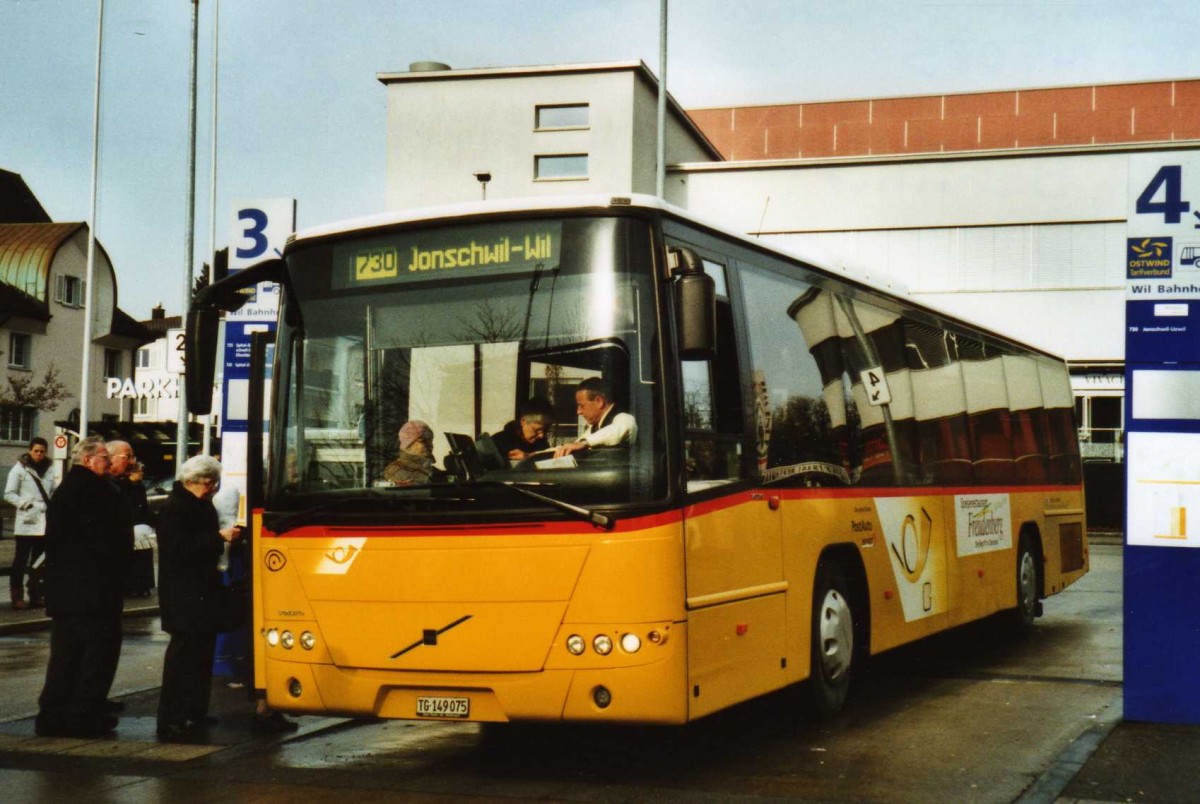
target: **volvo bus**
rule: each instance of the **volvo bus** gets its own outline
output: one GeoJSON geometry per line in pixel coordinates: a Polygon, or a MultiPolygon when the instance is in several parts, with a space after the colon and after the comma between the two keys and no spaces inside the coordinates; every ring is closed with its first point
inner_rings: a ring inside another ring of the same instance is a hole
{"type": "MultiPolygon", "coordinates": [[[[1059,593],[1089,570],[1080,461],[1068,371],[1061,359],[913,301],[908,295],[728,231],[653,198],[634,195],[475,204],[383,216],[296,233],[281,256],[230,277],[198,294],[189,315],[189,398],[196,413],[207,409],[218,317],[260,281],[281,285],[261,484],[252,481],[254,678],[271,707],[292,713],[492,721],[596,721],[677,725],[794,684],[820,714],[838,711],[863,658],[996,613],[1020,630],[1031,627],[1045,597],[1059,593]],[[636,438],[564,457],[510,461],[488,443],[532,399],[556,411],[548,440],[561,445],[580,438],[574,393],[586,378],[599,378],[620,408],[636,418],[636,438]],[[432,431],[435,469],[427,482],[390,483],[383,470],[397,457],[399,430],[413,420],[432,431]]],[[[251,478],[257,477],[260,450],[251,446],[251,478]]]]}

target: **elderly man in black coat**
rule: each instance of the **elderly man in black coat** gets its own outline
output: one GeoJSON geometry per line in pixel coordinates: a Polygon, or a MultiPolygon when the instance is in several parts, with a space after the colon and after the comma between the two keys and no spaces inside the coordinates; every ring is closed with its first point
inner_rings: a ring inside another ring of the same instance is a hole
{"type": "Polygon", "coordinates": [[[52,619],[50,657],[34,727],[39,736],[100,736],[113,730],[119,721],[107,711],[106,700],[119,658],[121,641],[120,616],[123,605],[123,577],[133,546],[117,490],[106,478],[110,458],[102,438],[93,437],[82,440],[73,451],[73,465],[49,503],[45,538],[47,611],[52,619]]]}

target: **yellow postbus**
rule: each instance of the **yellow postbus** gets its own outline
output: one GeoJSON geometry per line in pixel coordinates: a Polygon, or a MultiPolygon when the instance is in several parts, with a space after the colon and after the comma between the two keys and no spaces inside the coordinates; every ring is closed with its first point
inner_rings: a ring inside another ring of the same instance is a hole
{"type": "MultiPolygon", "coordinates": [[[[273,707],[287,712],[484,721],[590,721],[678,724],[800,682],[819,713],[841,708],[855,667],[868,656],[1001,611],[1024,629],[1041,613],[1041,601],[1079,579],[1089,569],[1080,463],[1068,372],[1062,360],[766,244],[730,233],[651,197],[628,196],[494,202],[384,216],[294,235],[282,257],[234,275],[199,294],[189,317],[189,367],[211,365],[216,318],[257,281],[278,281],[283,289],[270,383],[266,481],[254,490],[253,617],[255,683],[273,707]],[[551,451],[585,435],[579,395],[634,417],[623,438],[563,456],[551,451]],[[516,458],[495,446],[533,404],[544,413],[542,451],[516,458]],[[418,433],[432,434],[430,454],[415,476],[389,470],[418,433]]],[[[193,389],[211,388],[201,370],[189,371],[193,389]]]]}

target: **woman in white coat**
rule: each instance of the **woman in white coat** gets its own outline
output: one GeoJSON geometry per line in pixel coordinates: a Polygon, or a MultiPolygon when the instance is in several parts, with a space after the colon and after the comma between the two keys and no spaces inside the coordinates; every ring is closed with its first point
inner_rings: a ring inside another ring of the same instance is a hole
{"type": "Polygon", "coordinates": [[[29,452],[21,457],[9,472],[3,498],[16,509],[14,528],[16,547],[10,578],[10,590],[13,609],[42,606],[40,591],[30,582],[28,604],[25,599],[23,585],[27,569],[42,553],[42,538],[45,534],[46,522],[45,514],[50,496],[53,492],[55,484],[52,461],[47,457],[48,443],[44,438],[36,437],[30,441],[29,452]]]}

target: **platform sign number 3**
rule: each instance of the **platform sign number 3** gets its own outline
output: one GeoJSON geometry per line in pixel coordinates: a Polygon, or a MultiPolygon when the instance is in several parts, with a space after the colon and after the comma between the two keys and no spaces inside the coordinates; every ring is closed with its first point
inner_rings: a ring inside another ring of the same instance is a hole
{"type": "Polygon", "coordinates": [[[263,260],[281,256],[288,236],[294,229],[295,215],[295,199],[248,199],[234,201],[233,209],[232,232],[229,265],[231,270],[243,269],[263,260]]]}

